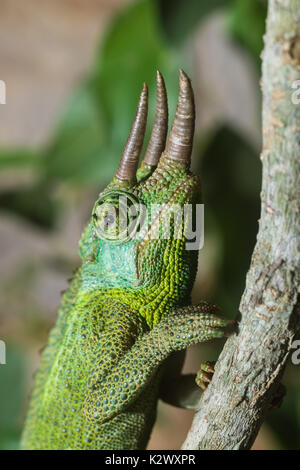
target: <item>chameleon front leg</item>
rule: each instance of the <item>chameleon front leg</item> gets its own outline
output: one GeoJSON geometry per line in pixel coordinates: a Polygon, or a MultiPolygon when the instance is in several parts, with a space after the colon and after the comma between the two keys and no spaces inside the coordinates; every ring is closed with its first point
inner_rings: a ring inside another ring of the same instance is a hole
{"type": "Polygon", "coordinates": [[[88,393],[84,407],[83,412],[87,419],[98,424],[112,418],[127,408],[129,404],[133,402],[144,388],[148,385],[162,363],[172,352],[186,349],[190,345],[215,338],[223,337],[226,332],[227,320],[222,319],[211,313],[212,307],[205,303],[198,306],[191,306],[179,309],[163,318],[152,330],[139,336],[132,346],[128,349],[128,338],[126,338],[126,331],[130,330],[130,325],[123,330],[124,333],[115,344],[111,343],[110,355],[112,362],[110,369],[108,358],[103,359],[107,369],[98,367],[92,373],[88,393]]]}
{"type": "MultiPolygon", "coordinates": [[[[165,366],[165,372],[162,379],[160,389],[160,398],[166,403],[180,408],[197,410],[199,406],[199,401],[203,392],[207,387],[213,377],[214,369],[214,362],[206,362],[200,365],[200,368],[197,374],[181,374],[181,370],[183,365],[185,353],[180,352],[171,355],[167,360],[165,366]]],[[[200,311],[204,310],[213,313],[220,309],[217,306],[209,304],[205,302],[201,302],[200,304],[192,308],[196,308],[200,311]]],[[[227,326],[231,325],[235,323],[228,319],[227,326]]]]}

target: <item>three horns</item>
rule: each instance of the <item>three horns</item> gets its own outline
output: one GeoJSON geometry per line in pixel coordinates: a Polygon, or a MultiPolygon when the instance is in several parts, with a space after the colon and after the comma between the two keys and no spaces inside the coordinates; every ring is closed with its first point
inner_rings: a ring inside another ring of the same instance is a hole
{"type": "MultiPolygon", "coordinates": [[[[168,110],[167,95],[164,80],[160,72],[157,72],[157,99],[155,119],[151,135],[144,159],[143,164],[153,167],[157,165],[163,151],[165,156],[169,161],[179,162],[189,167],[190,165],[193,140],[195,123],[195,109],[193,92],[190,80],[184,71],[180,70],[179,87],[179,94],[176,112],[168,140],[165,145],[167,135],[168,125],[168,110]]],[[[136,178],[136,173],[138,165],[139,157],[143,144],[147,120],[148,104],[148,90],[145,83],[140,97],[135,118],[127,141],[122,155],[116,175],[117,179],[123,181],[134,182],[136,178]]]]}

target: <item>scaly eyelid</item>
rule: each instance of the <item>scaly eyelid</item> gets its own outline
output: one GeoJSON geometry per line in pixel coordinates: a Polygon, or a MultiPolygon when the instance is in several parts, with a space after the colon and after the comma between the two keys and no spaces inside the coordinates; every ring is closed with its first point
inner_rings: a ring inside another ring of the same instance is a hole
{"type": "Polygon", "coordinates": [[[139,209],[140,203],[137,197],[123,190],[118,190],[116,191],[106,191],[100,196],[95,205],[93,211],[93,220],[96,232],[99,237],[113,243],[123,243],[131,240],[140,222],[141,215],[139,209]],[[110,226],[105,225],[104,221],[106,216],[110,214],[110,207],[111,209],[111,213],[114,217],[115,223],[110,226]],[[133,219],[133,224],[128,223],[128,219],[133,214],[128,212],[133,206],[136,207],[137,218],[133,219]]]}

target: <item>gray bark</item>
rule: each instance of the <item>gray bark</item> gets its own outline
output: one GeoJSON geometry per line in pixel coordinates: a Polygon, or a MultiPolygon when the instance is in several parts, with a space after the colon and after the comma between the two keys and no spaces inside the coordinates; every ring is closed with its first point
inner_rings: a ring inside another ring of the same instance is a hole
{"type": "Polygon", "coordinates": [[[293,339],[300,327],[299,281],[300,277],[300,212],[299,207],[300,191],[300,107],[293,83],[300,78],[300,0],[269,0],[267,27],[263,56],[262,77],[263,107],[263,150],[261,156],[263,164],[263,176],[261,198],[261,215],[257,240],[246,281],[246,286],[240,305],[241,318],[237,333],[228,339],[216,365],[214,377],[200,401],[200,409],[196,414],[191,428],[182,449],[250,449],[278,388],[290,352],[293,339]]]}

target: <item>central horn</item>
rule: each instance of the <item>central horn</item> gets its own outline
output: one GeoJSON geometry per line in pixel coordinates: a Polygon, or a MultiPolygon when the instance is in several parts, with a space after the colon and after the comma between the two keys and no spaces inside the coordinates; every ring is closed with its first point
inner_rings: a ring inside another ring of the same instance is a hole
{"type": "Polygon", "coordinates": [[[165,147],[166,139],[168,128],[168,111],[167,94],[163,77],[159,71],[157,71],[157,89],[156,110],[154,122],[152,132],[143,162],[143,164],[148,165],[152,167],[156,166],[163,151],[165,147]]]}

